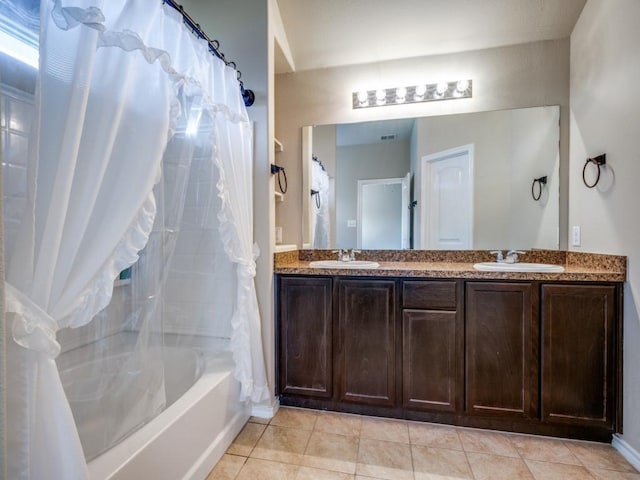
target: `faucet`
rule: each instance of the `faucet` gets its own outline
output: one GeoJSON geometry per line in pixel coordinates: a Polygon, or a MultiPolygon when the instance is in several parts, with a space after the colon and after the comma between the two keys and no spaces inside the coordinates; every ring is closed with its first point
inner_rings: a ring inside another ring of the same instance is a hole
{"type": "Polygon", "coordinates": [[[519,259],[517,254],[522,254],[526,253],[524,251],[514,250],[509,250],[507,253],[505,260],[504,258],[504,263],[518,263],[519,259]]]}
{"type": "Polygon", "coordinates": [[[338,261],[345,262],[351,261],[350,260],[348,249],[337,249],[339,250],[334,250],[333,253],[338,253],[338,261]]]}
{"type": "Polygon", "coordinates": [[[337,249],[339,250],[334,250],[333,253],[338,253],[338,261],[345,262],[355,261],[355,253],[360,253],[360,250],[352,249],[350,252],[349,249],[337,249]]]}
{"type": "Polygon", "coordinates": [[[497,250],[495,251],[490,251],[491,254],[495,254],[496,256],[496,262],[499,263],[504,263],[504,261],[503,254],[501,250],[497,250]]]}

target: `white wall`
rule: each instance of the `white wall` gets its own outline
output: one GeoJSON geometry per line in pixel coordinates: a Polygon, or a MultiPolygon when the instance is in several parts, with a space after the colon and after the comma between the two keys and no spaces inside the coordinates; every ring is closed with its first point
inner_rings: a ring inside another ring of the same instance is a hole
{"type": "Polygon", "coordinates": [[[640,75],[640,56],[637,49],[640,44],[640,3],[636,0],[588,0],[571,36],[571,119],[569,225],[579,225],[582,230],[582,245],[573,250],[628,255],[628,276],[624,296],[624,440],[640,453],[640,339],[640,322],[638,312],[640,300],[640,225],[638,218],[640,167],[640,92],[636,86],[640,75]],[[589,190],[582,183],[582,170],[585,159],[603,153],[607,154],[607,168],[601,185],[589,190]]]}
{"type": "Polygon", "coordinates": [[[560,205],[561,231],[566,232],[568,163],[569,40],[567,39],[445,55],[415,58],[277,75],[276,80],[276,135],[286,146],[285,151],[279,154],[279,161],[286,167],[290,183],[288,197],[278,211],[278,223],[283,226],[284,243],[301,244],[302,227],[300,150],[301,151],[301,126],[356,122],[395,118],[410,118],[422,116],[485,111],[535,106],[561,105],[561,160],[560,173],[563,196],[560,205]],[[421,81],[436,81],[442,79],[473,78],[473,99],[352,110],[352,92],[365,88],[411,84],[421,81]]]}

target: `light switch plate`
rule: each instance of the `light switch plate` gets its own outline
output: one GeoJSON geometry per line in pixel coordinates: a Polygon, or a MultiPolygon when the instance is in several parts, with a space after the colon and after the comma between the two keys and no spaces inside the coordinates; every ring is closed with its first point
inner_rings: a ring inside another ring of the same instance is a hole
{"type": "Polygon", "coordinates": [[[356,220],[354,219],[350,220],[347,220],[347,227],[350,228],[355,228],[356,226],[356,220]]]}
{"type": "Polygon", "coordinates": [[[581,230],[580,226],[573,226],[572,229],[572,246],[580,246],[581,244],[581,230]]]}

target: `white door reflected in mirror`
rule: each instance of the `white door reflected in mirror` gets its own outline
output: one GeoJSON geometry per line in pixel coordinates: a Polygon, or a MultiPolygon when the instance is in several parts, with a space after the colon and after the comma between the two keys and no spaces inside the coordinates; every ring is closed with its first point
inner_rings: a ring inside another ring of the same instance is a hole
{"type": "Polygon", "coordinates": [[[409,249],[409,234],[410,172],[405,177],[384,179],[366,180],[358,181],[357,247],[364,249],[409,249]]]}
{"type": "Polygon", "coordinates": [[[423,190],[423,196],[421,212],[421,223],[423,227],[421,249],[435,249],[456,250],[471,249],[473,244],[473,171],[473,156],[474,146],[471,144],[435,153],[422,158],[422,174],[421,183],[423,190]]]}

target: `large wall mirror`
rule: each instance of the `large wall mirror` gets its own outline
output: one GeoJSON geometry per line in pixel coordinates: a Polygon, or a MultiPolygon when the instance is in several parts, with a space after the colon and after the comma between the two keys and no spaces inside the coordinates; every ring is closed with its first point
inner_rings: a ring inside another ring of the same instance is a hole
{"type": "Polygon", "coordinates": [[[549,106],[497,111],[334,125],[303,127],[303,246],[312,248],[417,249],[529,249],[534,248],[555,249],[559,248],[559,106],[549,106]]]}

